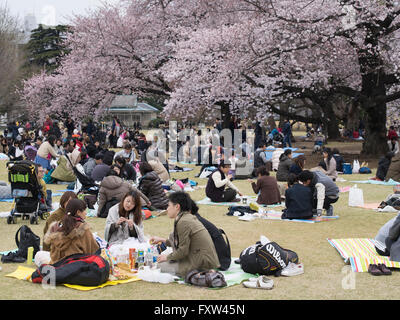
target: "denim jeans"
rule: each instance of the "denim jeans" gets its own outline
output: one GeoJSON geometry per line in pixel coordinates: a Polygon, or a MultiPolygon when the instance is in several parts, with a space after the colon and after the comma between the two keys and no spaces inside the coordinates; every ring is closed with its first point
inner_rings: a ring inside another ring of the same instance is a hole
{"type": "Polygon", "coordinates": [[[287,143],[290,148],[292,147],[291,141],[291,137],[290,134],[286,135],[284,137],[283,143],[283,147],[287,147],[286,146],[287,143]]]}

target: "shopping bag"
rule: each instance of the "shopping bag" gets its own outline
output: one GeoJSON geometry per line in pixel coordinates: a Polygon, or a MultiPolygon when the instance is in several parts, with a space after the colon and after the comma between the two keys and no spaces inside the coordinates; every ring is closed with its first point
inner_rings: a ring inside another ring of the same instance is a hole
{"type": "Polygon", "coordinates": [[[364,206],[363,191],[362,189],[356,187],[358,186],[356,184],[354,187],[350,188],[349,195],[349,199],[348,204],[349,206],[358,207],[364,206]]]}

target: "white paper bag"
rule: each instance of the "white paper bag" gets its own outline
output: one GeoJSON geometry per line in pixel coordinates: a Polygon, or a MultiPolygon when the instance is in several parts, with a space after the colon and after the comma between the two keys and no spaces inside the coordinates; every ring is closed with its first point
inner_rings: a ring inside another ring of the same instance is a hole
{"type": "Polygon", "coordinates": [[[354,160],[353,163],[352,173],[355,174],[359,173],[360,165],[358,160],[354,160]]]}
{"type": "Polygon", "coordinates": [[[351,206],[355,207],[360,206],[364,206],[363,191],[362,189],[356,187],[358,186],[356,184],[354,187],[350,188],[349,194],[349,198],[348,205],[351,206]]]}

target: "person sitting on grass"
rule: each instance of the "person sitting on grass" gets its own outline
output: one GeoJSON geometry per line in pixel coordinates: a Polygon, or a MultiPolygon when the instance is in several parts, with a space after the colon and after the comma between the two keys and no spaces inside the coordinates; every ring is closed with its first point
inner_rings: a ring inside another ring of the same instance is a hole
{"type": "Polygon", "coordinates": [[[283,210],[282,219],[311,219],[313,216],[312,208],[313,210],[313,195],[311,189],[298,182],[298,176],[293,173],[289,175],[288,182],[288,188],[285,193],[285,201],[286,209],[283,210]]]}
{"type": "Polygon", "coordinates": [[[252,184],[253,191],[257,194],[259,194],[257,199],[257,203],[267,205],[279,204],[281,201],[281,197],[277,182],[275,177],[270,176],[269,172],[265,166],[260,166],[256,171],[257,179],[257,183],[249,179],[252,184]]]}
{"type": "MultiPolygon", "coordinates": [[[[43,232],[44,236],[46,234],[51,224],[56,221],[59,222],[63,220],[66,214],[66,206],[71,199],[77,199],[77,195],[73,192],[71,191],[67,191],[61,196],[60,201],[60,207],[55,211],[47,218],[45,226],[43,232]]],[[[50,245],[43,242],[43,250],[46,251],[50,251],[50,245]]]]}
{"type": "Polygon", "coordinates": [[[127,238],[133,237],[137,238],[141,242],[145,242],[146,240],[144,233],[141,199],[139,193],[135,191],[130,191],[122,198],[121,202],[110,208],[106,221],[105,234],[105,239],[108,243],[110,245],[123,243],[127,238]]]}
{"type": "Polygon", "coordinates": [[[336,180],[338,173],[337,175],[336,166],[336,161],[330,148],[324,148],[323,152],[324,162],[326,170],[326,175],[332,179],[334,181],[336,180]]]}
{"type": "Polygon", "coordinates": [[[228,174],[231,168],[231,164],[222,162],[218,165],[218,169],[213,172],[209,177],[206,187],[206,196],[214,202],[238,202],[241,200],[236,199],[236,195],[243,196],[243,195],[235,185],[231,181],[232,175],[228,174]]]}
{"type": "Polygon", "coordinates": [[[193,270],[206,271],[219,268],[220,265],[215,246],[208,231],[195,215],[191,213],[192,207],[192,202],[190,196],[184,192],[177,192],[170,194],[167,214],[170,219],[174,219],[174,228],[168,239],[155,236],[150,237],[150,244],[159,244],[164,243],[173,249],[172,253],[168,255],[162,254],[158,256],[157,261],[159,264],[161,272],[173,274],[185,278],[188,273],[193,270]]]}
{"type": "Polygon", "coordinates": [[[372,178],[371,180],[385,181],[385,179],[391,163],[391,161],[394,155],[394,153],[390,152],[388,152],[384,155],[386,156],[381,157],[378,164],[378,168],[377,170],[376,177],[372,178]]]}
{"type": "Polygon", "coordinates": [[[336,148],[335,147],[332,151],[334,159],[335,159],[336,163],[336,171],[339,172],[343,172],[343,170],[344,158],[340,154],[338,149],[336,148]]]}
{"type": "Polygon", "coordinates": [[[289,172],[289,176],[291,174],[294,174],[298,176],[305,168],[306,159],[304,155],[298,155],[294,160],[294,162],[290,168],[289,172]]]}
{"type": "MultiPolygon", "coordinates": [[[[99,246],[94,237],[87,222],[85,222],[87,205],[81,199],[71,199],[65,207],[66,214],[62,222],[56,221],[52,223],[44,237],[44,243],[50,245],[50,260],[47,264],[53,264],[73,254],[84,254],[93,255],[99,250],[99,246]]],[[[41,251],[36,254],[42,253],[44,251],[41,251]]],[[[45,254],[49,254],[46,251],[45,254]]]]}
{"type": "Polygon", "coordinates": [[[303,183],[304,186],[310,187],[313,194],[313,209],[316,209],[317,216],[320,220],[322,213],[322,209],[326,209],[326,216],[333,216],[333,208],[332,204],[338,201],[339,197],[339,188],[332,179],[320,171],[312,172],[308,170],[304,170],[299,176],[299,181],[303,183]]]}
{"type": "Polygon", "coordinates": [[[389,151],[395,154],[399,153],[399,144],[398,139],[397,137],[393,137],[387,142],[388,144],[389,151]]]}
{"type": "Polygon", "coordinates": [[[48,212],[52,210],[52,192],[51,190],[47,190],[47,187],[46,183],[43,179],[45,175],[45,170],[42,166],[37,164],[36,167],[36,171],[37,177],[42,189],[43,202],[41,203],[39,209],[43,212],[48,212]]]}
{"type": "Polygon", "coordinates": [[[162,186],[162,182],[157,174],[153,169],[149,163],[144,162],[140,164],[139,171],[142,176],[139,181],[138,189],[147,197],[152,204],[150,210],[165,210],[168,205],[168,198],[166,195],[162,186]]]}
{"type": "Polygon", "coordinates": [[[130,163],[126,162],[126,159],[122,157],[119,156],[114,159],[116,165],[118,165],[120,169],[120,175],[119,175],[122,179],[130,181],[136,181],[136,178],[137,174],[135,169],[130,163]]]}
{"type": "Polygon", "coordinates": [[[276,176],[277,180],[281,182],[287,182],[290,171],[290,169],[293,163],[292,158],[292,150],[290,149],[286,149],[279,159],[278,172],[277,170],[276,176]]]}
{"type": "Polygon", "coordinates": [[[54,136],[49,136],[48,140],[41,144],[39,148],[38,149],[36,157],[34,163],[39,164],[48,171],[52,169],[50,162],[50,161],[52,157],[55,159],[59,157],[54,148],[56,139],[56,137],[54,136]]]}
{"type": "Polygon", "coordinates": [[[131,191],[136,192],[139,194],[141,201],[141,205],[150,207],[151,203],[147,197],[143,193],[136,189],[133,185],[128,182],[123,180],[119,175],[119,168],[113,165],[106,176],[101,182],[98,197],[98,217],[106,217],[109,211],[111,201],[112,202],[121,201],[126,194],[131,191]]]}
{"type": "Polygon", "coordinates": [[[392,157],[390,165],[385,178],[385,181],[389,181],[391,179],[395,181],[400,182],[400,152],[392,157]]]}

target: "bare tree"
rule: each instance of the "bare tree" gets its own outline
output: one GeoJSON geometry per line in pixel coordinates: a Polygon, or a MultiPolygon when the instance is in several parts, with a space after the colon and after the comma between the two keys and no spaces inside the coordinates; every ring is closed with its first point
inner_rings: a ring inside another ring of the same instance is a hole
{"type": "Polygon", "coordinates": [[[0,6],[0,113],[4,113],[12,109],[18,101],[18,96],[16,92],[16,86],[20,80],[21,71],[24,61],[22,52],[20,45],[21,35],[19,31],[20,30],[18,20],[10,14],[9,9],[5,6],[0,6]]]}

